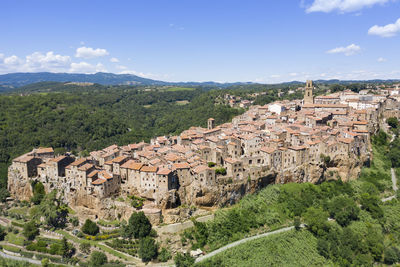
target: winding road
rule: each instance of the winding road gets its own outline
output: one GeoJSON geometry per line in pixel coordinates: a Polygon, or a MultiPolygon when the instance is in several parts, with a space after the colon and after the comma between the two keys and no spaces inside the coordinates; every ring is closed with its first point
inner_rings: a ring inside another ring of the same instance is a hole
{"type": "MultiPolygon", "coordinates": [[[[397,179],[394,168],[391,168],[391,172],[392,186],[394,191],[396,192],[398,189],[397,183],[397,179]]],[[[383,202],[389,201],[395,198],[397,196],[395,195],[382,199],[382,203],[383,202]]]]}
{"type": "MultiPolygon", "coordinates": [[[[246,238],[237,241],[229,244],[216,250],[209,253],[203,256],[198,257],[195,261],[197,263],[204,260],[214,256],[226,250],[239,245],[246,242],[260,238],[265,237],[272,235],[289,231],[295,228],[293,227],[295,226],[289,226],[291,227],[287,227],[277,230],[261,234],[246,238]]],[[[301,225],[302,228],[305,225],[301,225]]]]}

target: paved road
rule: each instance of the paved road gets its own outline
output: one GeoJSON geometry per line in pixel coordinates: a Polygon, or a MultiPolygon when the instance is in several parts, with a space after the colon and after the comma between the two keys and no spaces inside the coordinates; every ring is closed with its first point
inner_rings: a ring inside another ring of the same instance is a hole
{"type": "MultiPolygon", "coordinates": [[[[280,233],[289,231],[295,228],[293,227],[295,226],[291,226],[274,231],[261,234],[246,238],[240,240],[227,245],[209,253],[196,259],[196,263],[204,260],[214,256],[226,250],[239,245],[246,242],[256,239],[272,235],[280,233]]],[[[301,226],[304,227],[304,225],[301,226]]]]}
{"type": "MultiPolygon", "coordinates": [[[[397,183],[397,179],[394,168],[391,168],[391,175],[393,190],[396,192],[398,189],[397,183]]],[[[395,198],[397,196],[395,195],[393,196],[392,196],[382,199],[382,203],[383,202],[389,201],[395,198]]]]}
{"type": "Polygon", "coordinates": [[[27,258],[16,256],[9,255],[4,253],[0,251],[0,257],[1,257],[5,258],[19,261],[23,261],[38,265],[41,265],[41,261],[28,258],[27,258]]]}

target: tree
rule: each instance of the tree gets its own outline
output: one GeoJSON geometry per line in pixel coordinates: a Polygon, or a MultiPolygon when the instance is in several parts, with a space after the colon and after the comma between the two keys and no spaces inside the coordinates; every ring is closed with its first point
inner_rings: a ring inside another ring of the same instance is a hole
{"type": "Polygon", "coordinates": [[[174,258],[175,265],[178,267],[189,267],[193,265],[194,265],[195,261],[196,260],[192,257],[191,257],[189,253],[182,253],[178,252],[174,258]]]}
{"type": "Polygon", "coordinates": [[[144,214],[143,212],[139,212],[137,213],[133,213],[129,219],[128,223],[123,229],[123,236],[126,238],[143,238],[149,235],[151,231],[152,226],[149,220],[144,214]]]}
{"type": "Polygon", "coordinates": [[[88,254],[90,253],[91,245],[89,242],[82,242],[79,247],[80,251],[83,253],[88,254]]]}
{"type": "Polygon", "coordinates": [[[299,217],[297,215],[294,219],[294,226],[297,231],[301,229],[301,222],[299,217]]]}
{"type": "Polygon", "coordinates": [[[42,267],[48,267],[49,265],[49,259],[47,258],[43,258],[41,261],[42,267]]]}
{"type": "Polygon", "coordinates": [[[397,129],[399,125],[399,123],[398,119],[394,117],[391,117],[387,119],[387,121],[388,125],[394,129],[397,129]]]}
{"type": "Polygon", "coordinates": [[[68,211],[68,207],[60,202],[62,201],[57,198],[57,191],[53,190],[51,193],[47,194],[41,202],[36,211],[33,215],[34,219],[39,219],[43,217],[45,224],[49,227],[60,228],[64,227],[67,221],[68,211]]]}
{"type": "Polygon", "coordinates": [[[63,237],[63,239],[61,241],[61,253],[63,258],[71,258],[75,251],[74,247],[69,243],[65,237],[63,237]]]}
{"type": "Polygon", "coordinates": [[[380,200],[377,196],[373,196],[368,194],[369,193],[365,193],[361,195],[361,201],[360,199],[361,208],[369,212],[370,212],[371,216],[376,219],[381,219],[383,216],[383,211],[381,207],[379,206],[380,200]]]}
{"type": "Polygon", "coordinates": [[[392,247],[394,246],[387,248],[384,251],[384,262],[387,264],[391,264],[389,265],[396,263],[400,261],[400,250],[396,247],[392,247]]]}
{"type": "Polygon", "coordinates": [[[141,258],[143,262],[148,262],[157,257],[157,252],[158,248],[156,243],[154,239],[148,236],[141,239],[140,238],[139,247],[139,255],[141,258]]]}
{"type": "Polygon", "coordinates": [[[163,247],[160,252],[158,256],[158,260],[161,262],[166,262],[170,259],[172,258],[170,251],[164,247],[163,247]]]}
{"type": "Polygon", "coordinates": [[[37,235],[39,235],[39,229],[37,225],[34,220],[31,220],[31,221],[25,224],[23,228],[23,235],[29,240],[34,240],[37,235]]]}
{"type": "Polygon", "coordinates": [[[90,259],[89,266],[94,267],[98,267],[104,265],[106,262],[107,264],[107,257],[103,252],[95,251],[93,252],[92,253],[90,259]]]}
{"type": "Polygon", "coordinates": [[[311,207],[309,208],[308,208],[304,215],[304,220],[309,230],[315,234],[320,235],[324,234],[323,233],[326,229],[327,223],[328,213],[320,208],[311,207]]]}
{"type": "Polygon", "coordinates": [[[83,233],[90,235],[95,235],[99,233],[99,228],[97,224],[89,219],[87,219],[81,229],[83,233]]]}
{"type": "Polygon", "coordinates": [[[79,219],[76,217],[71,217],[69,220],[70,222],[74,227],[79,226],[79,219]]]}
{"type": "Polygon", "coordinates": [[[44,186],[41,182],[35,182],[32,184],[33,188],[33,195],[31,199],[31,202],[36,205],[40,204],[40,203],[43,199],[45,195],[45,191],[44,186]]]}
{"type": "Polygon", "coordinates": [[[1,187],[0,190],[0,202],[5,202],[8,196],[9,197],[10,195],[8,191],[5,187],[1,187]]]}
{"type": "Polygon", "coordinates": [[[349,197],[345,196],[339,196],[334,198],[333,198],[331,202],[328,204],[328,208],[330,213],[330,216],[336,219],[337,223],[342,226],[346,226],[347,225],[353,220],[357,220],[360,209],[357,205],[354,200],[349,197]]]}
{"type": "Polygon", "coordinates": [[[7,234],[4,227],[0,226],[0,241],[3,241],[5,237],[7,234]]]}

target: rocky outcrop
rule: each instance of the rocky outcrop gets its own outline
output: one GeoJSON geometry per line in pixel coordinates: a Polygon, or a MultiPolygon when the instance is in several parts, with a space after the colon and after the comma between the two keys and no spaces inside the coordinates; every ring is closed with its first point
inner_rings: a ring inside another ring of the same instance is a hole
{"type": "Polygon", "coordinates": [[[24,200],[29,201],[33,194],[31,185],[30,180],[24,179],[19,172],[10,168],[9,167],[8,176],[8,189],[11,195],[12,196],[19,200],[24,200]]]}

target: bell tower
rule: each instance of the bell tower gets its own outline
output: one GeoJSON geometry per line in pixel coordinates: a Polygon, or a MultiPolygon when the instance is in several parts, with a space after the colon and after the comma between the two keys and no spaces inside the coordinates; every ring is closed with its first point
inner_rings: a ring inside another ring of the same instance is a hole
{"type": "Polygon", "coordinates": [[[307,80],[306,83],[304,98],[303,103],[306,104],[312,104],[314,103],[313,92],[313,84],[311,80],[307,80]]]}

